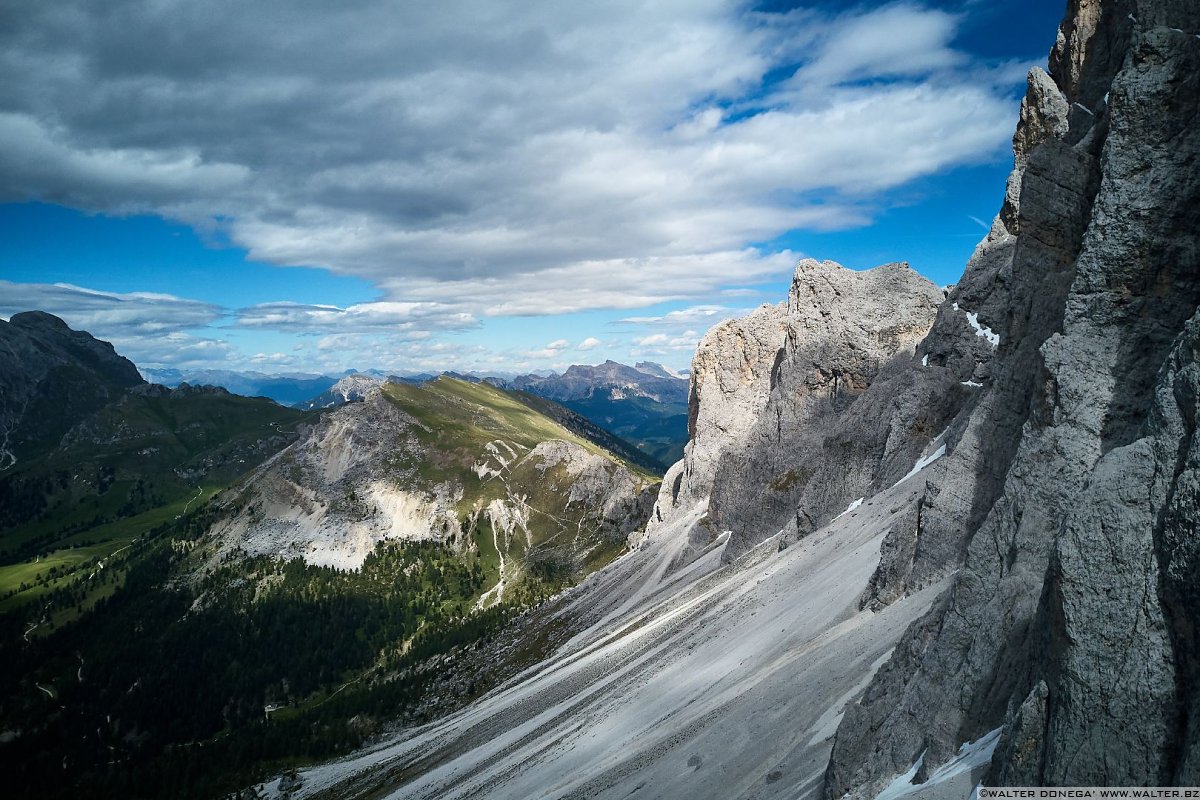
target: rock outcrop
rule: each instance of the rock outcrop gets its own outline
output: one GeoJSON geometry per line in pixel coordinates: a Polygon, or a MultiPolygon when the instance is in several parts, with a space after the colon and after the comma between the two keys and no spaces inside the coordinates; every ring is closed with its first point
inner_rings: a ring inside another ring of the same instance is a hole
{"type": "Polygon", "coordinates": [[[913,351],[933,323],[944,292],[904,264],[891,264],[864,271],[853,271],[831,262],[803,261],[798,265],[786,303],[762,307],[747,317],[719,324],[702,339],[693,365],[689,411],[690,440],[684,459],[666,475],[653,524],[660,525],[707,497],[709,503],[709,535],[731,530],[726,556],[734,558],[781,528],[808,533],[857,498],[887,485],[908,470],[946,416],[939,401],[947,392],[914,392],[896,414],[880,414],[880,405],[894,401],[914,356],[913,351]],[[926,412],[934,418],[914,422],[926,412]]]}
{"type": "MultiPolygon", "coordinates": [[[[1072,3],[1046,73],[1033,71],[1014,143],[1015,166],[1004,208],[950,301],[984,313],[1001,341],[983,376],[980,399],[957,414],[948,439],[949,454],[926,480],[931,506],[918,527],[921,543],[936,542],[942,570],[963,564],[931,614],[913,626],[860,702],[849,709],[838,733],[826,780],[826,796],[870,796],[924,755],[917,782],[954,754],[961,743],[1003,728],[986,782],[1015,784],[1162,785],[1197,781],[1197,609],[1191,588],[1197,579],[1195,448],[1197,307],[1200,302],[1200,133],[1200,10],[1193,4],[1160,0],[1072,3]]],[[[946,364],[938,327],[917,351],[946,364]]]]}
{"type": "Polygon", "coordinates": [[[332,408],[346,403],[362,401],[375,389],[384,383],[383,379],[365,374],[355,373],[341,378],[331,387],[305,404],[305,408],[332,408]]]}

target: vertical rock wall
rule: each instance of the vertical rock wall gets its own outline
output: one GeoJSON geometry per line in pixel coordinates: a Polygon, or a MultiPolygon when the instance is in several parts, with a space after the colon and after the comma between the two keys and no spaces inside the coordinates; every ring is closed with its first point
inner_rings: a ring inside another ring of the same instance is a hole
{"type": "Polygon", "coordinates": [[[1014,141],[1015,167],[1004,209],[950,301],[985,310],[1001,337],[978,404],[959,413],[951,454],[929,484],[941,501],[922,523],[939,528],[951,556],[957,531],[964,565],[932,614],[912,628],[859,704],[847,710],[825,780],[827,797],[868,796],[925,754],[923,773],[946,761],[962,743],[1003,725],[1005,729],[987,780],[1001,783],[1118,785],[1165,784],[1197,780],[1196,603],[1192,596],[1197,576],[1195,449],[1196,316],[1200,284],[1200,5],[1166,0],[1107,2],[1073,1],[1050,60],[1050,75],[1034,70],[1014,141]]]}

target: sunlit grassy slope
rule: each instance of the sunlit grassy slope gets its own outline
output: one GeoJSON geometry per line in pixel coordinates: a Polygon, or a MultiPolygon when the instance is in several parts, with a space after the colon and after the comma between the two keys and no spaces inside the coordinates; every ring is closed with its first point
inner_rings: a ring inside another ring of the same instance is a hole
{"type": "Polygon", "coordinates": [[[589,439],[571,431],[536,407],[546,401],[482,384],[444,377],[422,385],[386,384],[385,397],[420,423],[416,430],[423,454],[407,466],[419,483],[429,486],[451,480],[463,486],[457,510],[467,529],[472,530],[482,564],[489,578],[498,574],[501,553],[511,566],[519,563],[525,573],[533,573],[554,581],[581,574],[606,563],[624,547],[624,537],[604,528],[601,509],[570,501],[571,476],[566,464],[550,464],[530,454],[541,442],[565,441],[605,460],[609,477],[627,469],[636,484],[647,490],[659,477],[645,467],[628,462],[589,439]],[[507,535],[494,529],[484,510],[496,500],[520,509],[525,519],[521,535],[507,535]],[[481,476],[475,469],[481,458],[497,472],[481,476]]]}

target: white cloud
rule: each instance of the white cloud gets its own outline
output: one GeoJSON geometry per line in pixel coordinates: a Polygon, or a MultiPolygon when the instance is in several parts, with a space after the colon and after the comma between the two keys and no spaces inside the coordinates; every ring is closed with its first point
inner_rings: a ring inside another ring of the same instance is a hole
{"type": "Polygon", "coordinates": [[[105,292],[63,283],[55,284],[16,283],[0,279],[0,315],[8,317],[17,312],[37,309],[56,314],[76,330],[86,330],[101,338],[121,338],[159,336],[188,329],[204,328],[224,315],[222,309],[214,305],[164,294],[139,292],[127,293],[105,292]]]}
{"type": "Polygon", "coordinates": [[[589,351],[594,349],[602,344],[601,340],[594,337],[587,337],[576,346],[576,350],[583,352],[589,351]]]}
{"type": "Polygon", "coordinates": [[[706,329],[724,320],[747,315],[752,309],[744,308],[735,308],[713,305],[700,305],[672,311],[660,316],[641,316],[629,317],[619,320],[618,324],[675,328],[681,330],[699,326],[706,329]]]}
{"type": "Polygon", "coordinates": [[[237,323],[240,327],[279,330],[308,331],[337,330],[341,331],[382,329],[392,332],[407,331],[417,335],[428,335],[429,330],[461,330],[478,327],[479,323],[471,314],[456,306],[434,302],[377,302],[358,304],[344,308],[328,305],[309,305],[290,302],[273,302],[253,306],[236,311],[237,323]]]}
{"type": "Polygon", "coordinates": [[[704,332],[693,329],[689,329],[675,334],[657,333],[635,338],[629,352],[631,358],[657,357],[666,359],[674,363],[681,361],[690,361],[690,355],[695,349],[704,332]],[[685,354],[687,359],[681,359],[685,354]]]}
{"type": "Polygon", "coordinates": [[[214,367],[233,368],[245,366],[237,349],[230,343],[216,339],[196,336],[181,332],[173,332],[162,336],[150,337],[137,335],[128,337],[120,336],[109,337],[119,353],[128,358],[141,368],[210,368],[214,367]]]}
{"type": "Polygon", "coordinates": [[[354,4],[206,3],[114,1],[28,4],[0,34],[0,137],[0,200],[42,199],[102,212],[147,211],[222,231],[257,258],[283,265],[313,265],[364,278],[384,291],[383,301],[345,308],[264,306],[238,313],[239,326],[308,329],[343,324],[362,329],[395,324],[411,331],[468,328],[482,315],[546,314],[710,297],[729,286],[787,276],[794,258],[746,249],[792,228],[829,229],[862,224],[874,213],[879,193],[952,166],[990,158],[1005,147],[1014,114],[1008,72],[970,63],[952,47],[957,17],[904,2],[832,16],[809,10],[763,15],[728,0],[491,3],[480,0],[411,5],[369,0],[354,4]],[[764,91],[764,75],[794,66],[793,77],[764,91]]]}

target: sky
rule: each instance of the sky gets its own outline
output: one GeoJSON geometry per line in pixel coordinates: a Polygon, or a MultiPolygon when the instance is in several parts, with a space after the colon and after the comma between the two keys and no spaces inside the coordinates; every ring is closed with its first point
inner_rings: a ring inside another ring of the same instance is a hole
{"type": "Polygon", "coordinates": [[[1045,61],[1064,8],[1057,0],[826,2],[484,0],[301,2],[0,0],[0,317],[37,307],[109,341],[141,367],[335,373],[343,370],[524,372],[613,359],[687,368],[699,337],[716,322],[785,298],[794,265],[802,257],[834,260],[856,270],[901,260],[939,284],[954,283],[1000,205],[1025,73],[1045,61]]]}

